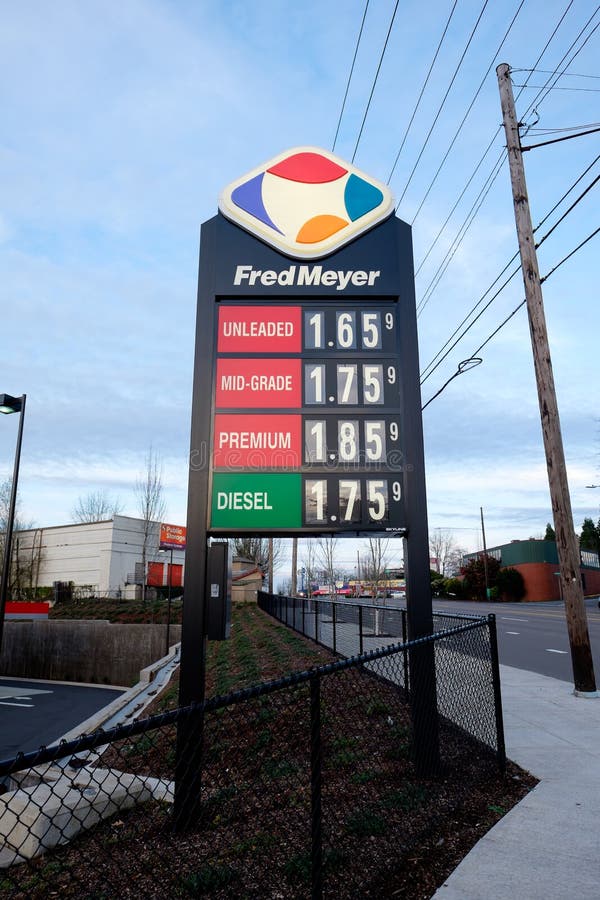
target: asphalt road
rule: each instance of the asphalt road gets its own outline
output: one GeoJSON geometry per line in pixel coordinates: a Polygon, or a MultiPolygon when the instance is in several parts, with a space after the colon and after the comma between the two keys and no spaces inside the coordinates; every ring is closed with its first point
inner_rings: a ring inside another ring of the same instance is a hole
{"type": "MultiPolygon", "coordinates": [[[[567,627],[564,606],[560,601],[540,603],[471,603],[434,600],[434,609],[445,612],[460,612],[479,615],[491,613],[496,615],[500,663],[545,675],[569,682],[573,680],[567,627]]],[[[587,619],[597,684],[600,686],[600,611],[597,598],[586,602],[587,619]]]]}
{"type": "Polygon", "coordinates": [[[2,677],[0,681],[0,760],[11,758],[19,751],[27,752],[49,745],[73,728],[110,703],[124,692],[119,689],[35,680],[29,681],[2,677]]]}

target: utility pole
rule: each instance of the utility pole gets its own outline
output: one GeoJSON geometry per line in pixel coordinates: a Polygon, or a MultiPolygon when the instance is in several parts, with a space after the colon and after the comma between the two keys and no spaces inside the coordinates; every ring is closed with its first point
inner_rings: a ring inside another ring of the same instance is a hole
{"type": "Polygon", "coordinates": [[[268,538],[268,571],[269,591],[272,595],[274,592],[274,586],[273,581],[274,575],[273,568],[274,570],[273,561],[273,548],[274,550],[273,538],[268,538]]]}
{"type": "Polygon", "coordinates": [[[298,537],[293,537],[292,540],[291,581],[291,593],[294,598],[297,594],[297,561],[298,541],[298,537]]]}
{"type": "Polygon", "coordinates": [[[581,580],[579,548],[574,528],[560,424],[544,310],[543,300],[526,185],[518,123],[516,117],[509,65],[501,64],[496,69],[498,80],[507,146],[516,224],[532,345],[541,420],[556,538],[562,593],[564,599],[574,679],[575,694],[585,696],[596,695],[596,684],[581,580]]]}
{"type": "Polygon", "coordinates": [[[484,508],[480,507],[481,522],[483,543],[483,555],[484,573],[486,593],[486,599],[489,600],[490,598],[487,553],[485,530],[484,522],[483,509],[484,508]]]}

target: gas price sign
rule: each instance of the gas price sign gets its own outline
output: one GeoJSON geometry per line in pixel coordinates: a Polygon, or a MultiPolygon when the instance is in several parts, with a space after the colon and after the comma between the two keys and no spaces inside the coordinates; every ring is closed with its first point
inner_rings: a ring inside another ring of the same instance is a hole
{"type": "Polygon", "coordinates": [[[216,359],[212,429],[212,487],[209,520],[210,532],[282,530],[308,533],[382,531],[401,531],[405,525],[402,490],[402,433],[400,417],[400,362],[395,303],[391,300],[374,303],[347,298],[341,303],[327,296],[291,304],[254,300],[250,304],[232,299],[220,300],[216,318],[216,359]]]}

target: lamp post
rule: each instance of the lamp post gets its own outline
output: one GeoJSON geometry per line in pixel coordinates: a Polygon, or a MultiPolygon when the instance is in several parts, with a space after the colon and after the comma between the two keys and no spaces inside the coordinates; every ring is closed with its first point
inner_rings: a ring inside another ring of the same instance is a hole
{"type": "Polygon", "coordinates": [[[23,427],[26,398],[25,393],[20,397],[14,397],[8,394],[0,394],[0,412],[4,414],[20,413],[19,425],[15,453],[15,458],[8,514],[6,527],[2,573],[0,584],[0,649],[1,649],[9,578],[11,562],[11,551],[15,512],[23,427]]]}
{"type": "MultiPolygon", "coordinates": [[[[170,631],[171,609],[171,587],[173,563],[173,547],[169,548],[170,556],[170,561],[168,565],[167,579],[168,595],[167,623],[166,632],[166,646],[165,655],[168,655],[170,642],[170,631]]],[[[159,549],[159,553],[166,553],[167,549],[159,549]]]]}

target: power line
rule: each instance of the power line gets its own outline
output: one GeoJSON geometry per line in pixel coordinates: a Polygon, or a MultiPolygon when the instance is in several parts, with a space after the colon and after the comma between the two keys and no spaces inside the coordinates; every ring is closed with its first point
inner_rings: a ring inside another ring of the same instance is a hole
{"type": "Polygon", "coordinates": [[[383,48],[381,53],[367,104],[355,146],[351,161],[354,162],[363,131],[366,120],[370,107],[375,88],[377,83],[381,67],[393,26],[399,3],[399,0],[396,0],[383,48]]]}
{"type": "Polygon", "coordinates": [[[537,250],[543,243],[572,211],[578,204],[596,184],[600,179],[600,174],[591,183],[565,212],[552,227],[542,238],[536,245],[537,250]]]}
{"type": "MultiPolygon", "coordinates": [[[[548,90],[555,90],[571,92],[600,92],[600,89],[585,88],[581,88],[565,86],[557,86],[555,85],[548,88],[548,90]]],[[[514,83],[513,84],[514,87],[526,87],[530,89],[539,89],[544,90],[546,86],[542,85],[521,85],[514,83]]]]}
{"type": "Polygon", "coordinates": [[[370,0],[366,0],[363,16],[356,44],[353,58],[347,82],[341,109],[337,125],[334,139],[332,147],[332,152],[334,152],[344,112],[358,52],[362,37],[365,22],[370,0]]]}
{"type": "MultiPolygon", "coordinates": [[[[449,219],[458,205],[464,195],[474,176],[482,164],[489,151],[495,142],[498,135],[502,129],[500,125],[496,130],[491,140],[470,177],[467,182],[444,224],[437,235],[420,265],[415,274],[418,274],[423,264],[429,255],[434,246],[445,229],[449,219]]],[[[550,44],[557,33],[569,10],[573,4],[574,0],[570,0],[537,58],[535,65],[537,65],[543,57],[550,44]]],[[[498,163],[496,160],[492,168],[492,172],[498,163]]],[[[504,157],[504,151],[503,151],[500,158],[504,157]]],[[[517,96],[517,100],[522,92],[522,91],[517,96]]],[[[570,50],[574,44],[571,44],[570,50]]]]}
{"type": "MultiPolygon", "coordinates": [[[[600,225],[597,229],[589,235],[564,257],[544,276],[540,279],[540,283],[547,281],[553,273],[572,257],[600,232],[600,225]]],[[[477,358],[481,351],[517,313],[526,303],[526,299],[523,299],[512,311],[494,330],[476,350],[471,354],[472,358],[477,358]]],[[[425,405],[423,409],[434,399],[439,395],[456,375],[456,372],[429,401],[425,405]]]]}
{"type": "MultiPolygon", "coordinates": [[[[437,361],[436,365],[432,367],[428,373],[422,377],[421,384],[425,382],[449,355],[451,351],[452,351],[495,300],[514,277],[520,271],[520,265],[518,265],[491,298],[486,305],[482,308],[478,314],[457,339],[443,356],[437,361]]],[[[513,260],[518,256],[518,251],[507,265],[503,271],[503,273],[513,260]]],[[[474,308],[463,321],[463,324],[474,311],[474,308]]],[[[487,294],[491,288],[488,288],[487,294]]],[[[498,276],[497,280],[502,276],[498,276]]],[[[427,368],[432,365],[430,363],[427,368]]],[[[447,346],[448,341],[445,346],[447,346]]]]}
{"type": "Polygon", "coordinates": [[[461,131],[486,81],[488,75],[502,47],[514,25],[517,18],[524,4],[525,0],[520,0],[512,19],[494,54],[468,107],[439,165],[410,224],[413,225],[428,197],[461,131]]]}
{"type": "Polygon", "coordinates": [[[445,256],[425,291],[416,310],[420,315],[431,297],[463,240],[493,185],[501,170],[504,157],[502,153],[495,166],[468,213],[445,256]]]}
{"type": "Polygon", "coordinates": [[[466,45],[460,58],[448,87],[441,102],[428,133],[396,207],[397,211],[404,197],[432,134],[456,78],[478,27],[489,0],[485,0],[466,45]]]}
{"type": "Polygon", "coordinates": [[[406,129],[386,183],[389,184],[398,162],[403,148],[419,106],[444,40],[452,18],[457,5],[458,0],[454,0],[454,2],[430,66],[409,122],[406,129]]]}
{"type": "Polygon", "coordinates": [[[568,195],[585,176],[600,158],[600,154],[595,157],[595,158],[557,202],[546,215],[538,224],[534,229],[534,234],[541,226],[567,197],[568,195]]]}
{"type": "Polygon", "coordinates": [[[600,127],[591,129],[567,135],[565,136],[525,147],[521,146],[521,151],[523,152],[552,144],[569,140],[594,133],[600,132],[600,127]]]}
{"type": "Polygon", "coordinates": [[[595,128],[596,126],[600,126],[600,122],[589,123],[582,125],[558,128],[544,127],[546,128],[537,128],[531,125],[528,129],[528,133],[534,133],[540,135],[580,131],[584,129],[595,128]]]}
{"type": "MultiPolygon", "coordinates": [[[[553,87],[564,74],[573,61],[586,45],[598,27],[597,23],[580,46],[574,53],[561,73],[557,71],[568,55],[577,43],[597,14],[600,6],[597,6],[595,10],[588,19],[555,68],[554,73],[556,76],[553,87]]],[[[550,88],[546,88],[553,76],[547,79],[546,84],[541,90],[546,92],[542,97],[541,93],[533,100],[525,112],[525,115],[532,109],[539,105],[545,100],[548,95],[550,88]]],[[[566,10],[573,4],[571,2],[566,10]]],[[[522,88],[519,96],[524,88],[522,88]]]]}
{"type": "MultiPolygon", "coordinates": [[[[463,338],[518,272],[521,266],[516,267],[510,275],[488,302],[442,357],[443,352],[462,327],[493,288],[519,254],[516,252],[479,300],[471,309],[437,353],[424,369],[421,375],[421,385],[425,382],[463,338]]],[[[597,182],[600,177],[595,178],[554,225],[540,240],[535,246],[539,247],[551,235],[556,228],[573,210],[597,182]]],[[[575,181],[568,190],[539,223],[534,230],[534,234],[581,180],[600,157],[596,158],[575,181]]],[[[478,351],[471,355],[476,356],[478,351]]]]}
{"type": "MultiPolygon", "coordinates": [[[[554,74],[554,72],[550,70],[536,69],[519,68],[515,68],[510,70],[513,72],[525,72],[545,74],[554,74]]],[[[599,79],[600,81],[600,76],[595,75],[572,73],[567,73],[569,78],[570,77],[588,78],[595,79],[599,79]]]]}
{"type": "Polygon", "coordinates": [[[568,254],[564,257],[544,276],[540,279],[540,283],[544,282],[559,268],[594,237],[600,232],[600,226],[593,232],[568,254]]]}
{"type": "MultiPolygon", "coordinates": [[[[554,28],[544,47],[539,55],[535,65],[540,61],[545,53],[554,37],[558,31],[567,14],[569,10],[573,4],[573,0],[570,0],[563,12],[560,18],[554,28]]],[[[596,11],[592,15],[587,21],[576,37],[574,41],[570,45],[566,52],[563,56],[555,69],[552,74],[556,74],[558,68],[564,61],[584,32],[593,19],[597,12],[600,7],[597,7],[596,11]]],[[[475,171],[478,169],[494,142],[496,137],[501,130],[501,127],[499,127],[485,151],[477,166],[475,171]]],[[[590,34],[583,43],[576,51],[571,58],[568,64],[569,66],[581,51],[589,39],[594,32],[595,27],[590,34]]],[[[434,241],[434,245],[436,243],[439,237],[445,228],[450,217],[452,213],[458,204],[458,200],[454,207],[452,211],[436,237],[434,241]]],[[[431,289],[428,299],[430,299],[431,295],[440,282],[441,280],[441,275],[433,287],[431,281],[427,290],[431,289]]],[[[425,258],[422,261],[418,269],[416,274],[419,272],[425,260],[433,248],[432,244],[425,258]]],[[[471,215],[472,207],[458,233],[464,228],[466,223],[471,215]]],[[[466,233],[466,228],[461,239],[460,239],[453,252],[452,255],[454,255],[466,233]]],[[[467,183],[460,196],[459,199],[462,197],[468,185],[474,176],[472,175],[467,183]]],[[[540,99],[540,104],[546,98],[544,97],[540,99]]],[[[527,112],[533,107],[532,103],[526,112],[527,112]]],[[[517,100],[520,96],[522,91],[521,90],[517,96],[517,100]]],[[[494,169],[498,163],[497,161],[494,165],[494,169]]],[[[447,264],[443,271],[446,272],[447,264]]],[[[500,158],[503,158],[504,150],[500,158]]],[[[562,73],[557,77],[561,77],[562,73]]],[[[548,79],[548,83],[549,81],[552,79],[548,79]]],[[[442,271],[442,275],[444,274],[442,271]]],[[[439,267],[438,270],[439,273],[439,267]]]]}

